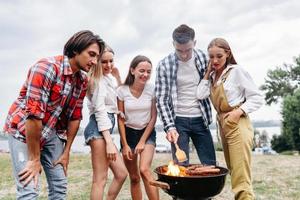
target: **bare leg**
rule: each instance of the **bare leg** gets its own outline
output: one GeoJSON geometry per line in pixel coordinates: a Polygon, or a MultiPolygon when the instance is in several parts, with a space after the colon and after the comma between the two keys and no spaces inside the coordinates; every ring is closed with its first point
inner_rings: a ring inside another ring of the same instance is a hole
{"type": "Polygon", "coordinates": [[[158,188],[149,184],[149,181],[154,180],[151,170],[151,165],[154,153],[155,148],[154,146],[150,144],[147,144],[146,143],[145,148],[142,152],[140,158],[140,170],[141,174],[144,184],[147,195],[149,199],[150,200],[157,200],[159,199],[159,195],[158,188]]]}
{"type": "Polygon", "coordinates": [[[111,169],[114,175],[113,181],[112,182],[109,188],[107,195],[107,200],[115,200],[123,184],[126,179],[128,173],[121,156],[118,152],[117,156],[116,161],[112,162],[110,162],[109,166],[111,169]]]}
{"type": "Polygon", "coordinates": [[[131,193],[132,199],[135,200],[142,200],[142,192],[140,182],[140,175],[138,167],[137,162],[138,159],[136,154],[134,154],[133,159],[134,160],[128,160],[124,158],[124,162],[128,171],[130,179],[131,193]]]}
{"type": "Polygon", "coordinates": [[[101,200],[103,199],[104,189],[106,182],[107,178],[108,166],[108,162],[106,158],[106,145],[104,139],[94,139],[89,142],[91,149],[92,166],[93,170],[93,177],[91,193],[91,200],[101,200]]]}

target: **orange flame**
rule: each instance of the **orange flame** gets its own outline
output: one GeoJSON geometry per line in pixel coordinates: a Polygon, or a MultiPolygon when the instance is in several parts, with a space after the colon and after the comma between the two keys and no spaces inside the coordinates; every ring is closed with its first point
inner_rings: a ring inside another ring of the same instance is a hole
{"type": "Polygon", "coordinates": [[[167,169],[166,175],[175,176],[179,176],[180,174],[180,169],[178,165],[174,164],[173,160],[172,162],[171,160],[168,165],[168,171],[167,169]]]}

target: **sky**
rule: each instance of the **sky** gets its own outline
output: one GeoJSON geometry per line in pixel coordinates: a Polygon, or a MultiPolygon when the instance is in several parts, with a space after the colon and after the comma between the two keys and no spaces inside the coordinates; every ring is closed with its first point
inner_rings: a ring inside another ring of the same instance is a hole
{"type": "MultiPolygon", "coordinates": [[[[119,69],[123,81],[127,73],[129,65],[134,56],[141,54],[145,55],[151,59],[155,70],[159,60],[175,50],[172,45],[172,31],[181,24],[186,24],[195,29],[197,42],[196,47],[205,51],[209,42],[216,37],[224,37],[229,43],[237,62],[249,72],[257,86],[263,85],[268,70],[272,70],[284,63],[291,64],[294,57],[300,55],[300,0],[207,0],[203,1],[191,0],[111,0],[107,1],[101,0],[53,0],[49,1],[43,0],[12,0],[8,1],[0,0],[0,88],[0,126],[2,130],[8,110],[12,102],[17,98],[19,90],[24,82],[29,67],[41,58],[62,54],[62,50],[65,43],[75,32],[88,29],[99,35],[115,50],[115,64],[119,69]]],[[[265,106],[250,115],[253,120],[281,120],[280,112],[281,104],[265,106]]],[[[88,113],[85,105],[84,112],[83,126],[88,122],[88,113]]],[[[150,81],[154,83],[155,71],[150,81]]]]}

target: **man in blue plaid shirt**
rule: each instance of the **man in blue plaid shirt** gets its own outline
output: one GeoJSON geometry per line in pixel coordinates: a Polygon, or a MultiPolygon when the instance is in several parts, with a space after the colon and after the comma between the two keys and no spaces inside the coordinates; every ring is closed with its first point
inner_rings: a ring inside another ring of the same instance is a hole
{"type": "Polygon", "coordinates": [[[200,50],[195,48],[196,43],[194,30],[187,25],[183,24],[176,28],[173,32],[173,44],[175,51],[170,54],[159,62],[157,69],[155,87],[157,102],[157,109],[165,130],[168,141],[172,143],[172,155],[174,160],[178,162],[178,161],[175,155],[175,148],[174,143],[177,143],[182,150],[184,150],[187,156],[188,160],[181,164],[185,165],[189,164],[189,140],[191,139],[197,151],[198,156],[201,162],[205,164],[215,164],[215,152],[212,137],[208,126],[212,122],[211,109],[209,99],[199,100],[196,97],[196,88],[205,73],[208,61],[205,54],[200,50]]]}

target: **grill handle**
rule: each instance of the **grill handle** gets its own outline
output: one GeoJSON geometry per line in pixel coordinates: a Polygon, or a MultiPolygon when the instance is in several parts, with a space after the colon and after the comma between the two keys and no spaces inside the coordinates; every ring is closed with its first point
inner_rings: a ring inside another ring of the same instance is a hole
{"type": "Polygon", "coordinates": [[[170,185],[168,183],[156,180],[151,180],[153,181],[149,181],[150,185],[157,187],[161,187],[159,188],[166,190],[170,190],[170,185]]]}

